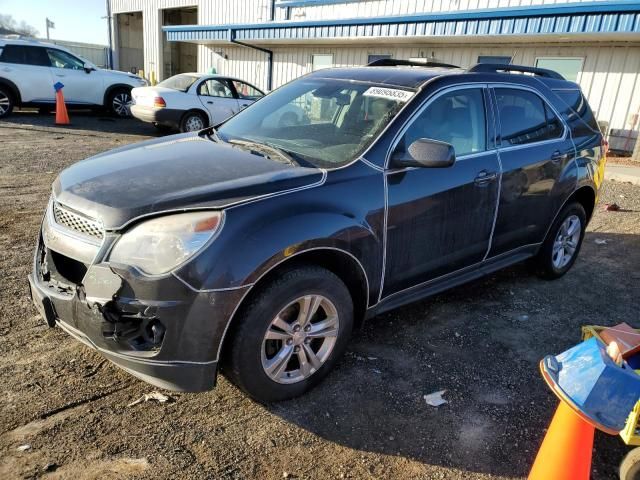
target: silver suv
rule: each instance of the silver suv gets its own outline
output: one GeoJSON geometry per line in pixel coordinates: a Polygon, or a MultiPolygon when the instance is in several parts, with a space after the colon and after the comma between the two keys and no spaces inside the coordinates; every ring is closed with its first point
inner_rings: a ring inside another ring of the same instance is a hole
{"type": "Polygon", "coordinates": [[[131,88],[147,85],[147,81],[136,75],[117,71],[101,69],[90,62],[57,45],[31,40],[0,38],[0,118],[8,116],[16,106],[33,106],[43,108],[51,108],[55,103],[55,93],[54,84],[61,82],[64,86],[63,90],[65,101],[69,107],[104,107],[118,116],[128,116],[131,99],[131,88]]]}

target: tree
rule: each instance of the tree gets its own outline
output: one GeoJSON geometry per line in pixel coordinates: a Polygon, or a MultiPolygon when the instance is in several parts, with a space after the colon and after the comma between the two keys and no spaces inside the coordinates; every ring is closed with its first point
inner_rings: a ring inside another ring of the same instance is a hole
{"type": "Polygon", "coordinates": [[[15,32],[19,34],[32,37],[36,37],[39,32],[36,28],[26,23],[24,20],[19,23],[10,15],[4,14],[0,14],[0,28],[4,28],[15,32]]]}

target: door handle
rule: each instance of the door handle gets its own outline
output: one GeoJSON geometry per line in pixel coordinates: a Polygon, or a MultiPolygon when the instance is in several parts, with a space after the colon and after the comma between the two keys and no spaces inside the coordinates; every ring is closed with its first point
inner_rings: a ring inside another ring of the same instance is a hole
{"type": "Polygon", "coordinates": [[[497,177],[497,173],[495,172],[489,172],[486,170],[481,170],[477,175],[474,180],[475,185],[484,185],[489,182],[496,179],[497,177]]]}
{"type": "Polygon", "coordinates": [[[567,160],[569,156],[566,152],[564,154],[557,150],[551,155],[551,161],[555,163],[557,163],[561,161],[567,160]]]}
{"type": "Polygon", "coordinates": [[[212,104],[215,102],[211,101],[207,101],[207,104],[212,104]]]}
{"type": "Polygon", "coordinates": [[[67,75],[63,74],[56,74],[57,77],[64,77],[67,75]]]}

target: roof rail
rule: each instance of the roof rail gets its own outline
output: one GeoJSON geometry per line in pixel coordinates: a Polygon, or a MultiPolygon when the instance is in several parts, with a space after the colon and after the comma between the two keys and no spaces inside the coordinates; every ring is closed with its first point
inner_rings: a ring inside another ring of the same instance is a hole
{"type": "Polygon", "coordinates": [[[429,60],[425,58],[425,61],[410,60],[406,60],[387,58],[378,59],[366,65],[370,67],[391,66],[406,66],[429,67],[456,68],[461,68],[458,66],[437,61],[429,60]]]}
{"type": "Polygon", "coordinates": [[[512,72],[529,73],[538,76],[562,80],[566,80],[562,75],[552,70],[542,68],[507,64],[496,64],[482,63],[475,65],[468,70],[468,72],[498,73],[507,72],[512,72]]]}

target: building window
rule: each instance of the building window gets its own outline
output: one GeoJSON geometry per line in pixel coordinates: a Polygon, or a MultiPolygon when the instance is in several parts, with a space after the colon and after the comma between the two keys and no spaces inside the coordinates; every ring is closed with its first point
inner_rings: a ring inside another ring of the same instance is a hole
{"type": "Polygon", "coordinates": [[[501,56],[479,55],[476,63],[483,64],[481,63],[490,64],[500,64],[502,65],[507,64],[511,64],[512,60],[512,56],[501,56]]]}
{"type": "Polygon", "coordinates": [[[583,57],[537,57],[535,66],[537,67],[544,68],[556,71],[568,80],[576,82],[582,70],[584,59],[583,57]]]}
{"type": "Polygon", "coordinates": [[[321,70],[319,69],[329,68],[333,66],[333,54],[312,54],[312,71],[321,70]]]}
{"type": "Polygon", "coordinates": [[[392,54],[369,54],[368,57],[367,63],[369,64],[376,61],[385,59],[389,59],[392,58],[392,54]]]}

